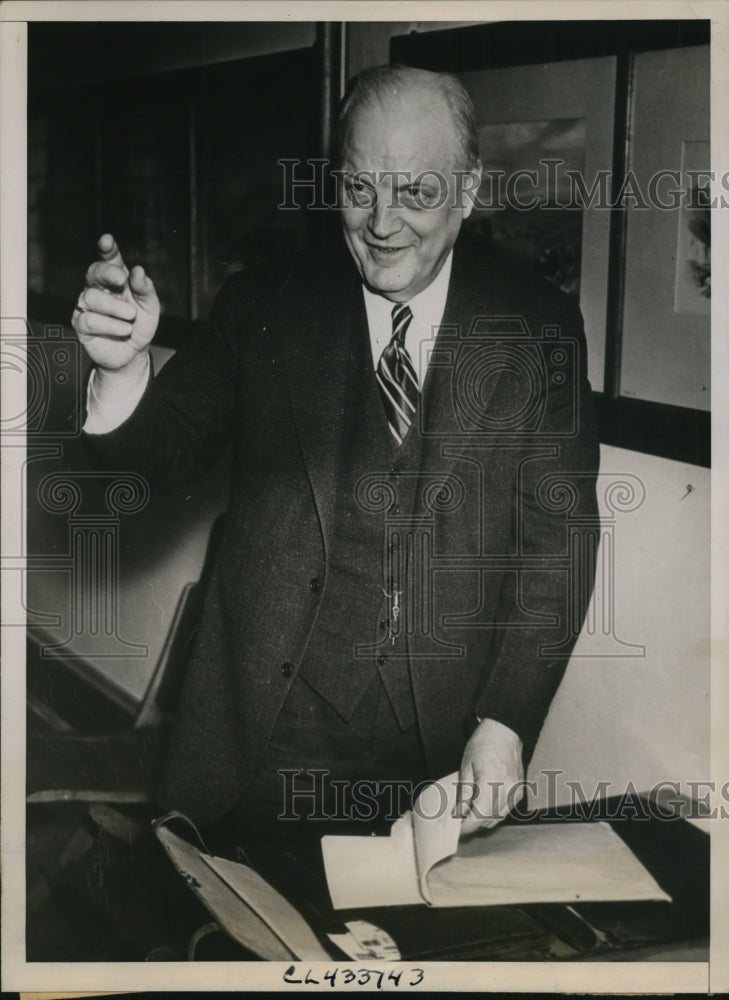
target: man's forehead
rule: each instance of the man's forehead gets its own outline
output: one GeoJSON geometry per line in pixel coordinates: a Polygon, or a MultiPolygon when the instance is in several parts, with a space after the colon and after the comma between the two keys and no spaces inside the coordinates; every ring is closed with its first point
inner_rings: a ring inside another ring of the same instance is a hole
{"type": "Polygon", "coordinates": [[[403,92],[381,99],[370,100],[353,112],[346,134],[343,152],[346,165],[360,169],[377,166],[381,169],[398,170],[416,169],[420,171],[450,169],[458,157],[460,145],[458,132],[450,109],[440,93],[433,88],[411,88],[403,92]]]}
{"type": "Polygon", "coordinates": [[[425,136],[435,127],[441,129],[452,129],[454,125],[453,113],[446,99],[439,89],[431,85],[414,84],[379,95],[372,95],[359,106],[352,110],[350,127],[376,121],[383,127],[396,129],[406,124],[417,126],[425,136]]]}

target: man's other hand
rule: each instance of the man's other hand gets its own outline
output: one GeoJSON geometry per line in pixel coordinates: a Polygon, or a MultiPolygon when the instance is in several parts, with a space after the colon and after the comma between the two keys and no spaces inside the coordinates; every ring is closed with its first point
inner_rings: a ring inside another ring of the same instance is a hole
{"type": "Polygon", "coordinates": [[[459,777],[459,788],[456,815],[463,818],[461,835],[468,835],[480,828],[490,829],[496,826],[514,806],[523,792],[524,771],[522,761],[522,741],[510,728],[494,720],[484,719],[473,733],[464,750],[459,777]]]}
{"type": "Polygon", "coordinates": [[[113,236],[104,233],[98,241],[99,259],[90,265],[86,275],[86,284],[78,299],[72,318],[72,325],[92,361],[105,373],[120,373],[146,364],[146,354],[159,322],[160,304],[152,281],[138,265],[128,270],[113,236]]]}

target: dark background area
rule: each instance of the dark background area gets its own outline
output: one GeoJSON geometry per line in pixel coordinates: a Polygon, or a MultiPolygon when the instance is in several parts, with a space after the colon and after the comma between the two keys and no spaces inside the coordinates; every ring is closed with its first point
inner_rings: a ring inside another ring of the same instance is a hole
{"type": "Polygon", "coordinates": [[[174,344],[178,321],[205,317],[215,293],[230,272],[260,265],[277,265],[308,244],[311,212],[276,210],[283,194],[283,173],[277,162],[282,157],[303,159],[315,155],[319,143],[317,51],[312,47],[180,69],[149,70],[170,62],[170,54],[203,60],[220,51],[221,31],[240,31],[241,25],[171,25],[132,25],[106,23],[29,24],[29,312],[32,318],[66,322],[100,232],[113,232],[128,263],[141,263],[153,274],[165,317],[157,342],[174,344]],[[90,59],[68,58],[73,53],[90,53],[90,59]]]}

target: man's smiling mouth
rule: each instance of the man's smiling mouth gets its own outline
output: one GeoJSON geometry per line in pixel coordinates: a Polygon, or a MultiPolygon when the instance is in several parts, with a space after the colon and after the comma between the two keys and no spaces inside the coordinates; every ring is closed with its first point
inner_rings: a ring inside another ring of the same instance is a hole
{"type": "Polygon", "coordinates": [[[368,243],[367,245],[371,253],[391,255],[407,250],[407,246],[390,247],[388,246],[376,246],[368,243]]]}

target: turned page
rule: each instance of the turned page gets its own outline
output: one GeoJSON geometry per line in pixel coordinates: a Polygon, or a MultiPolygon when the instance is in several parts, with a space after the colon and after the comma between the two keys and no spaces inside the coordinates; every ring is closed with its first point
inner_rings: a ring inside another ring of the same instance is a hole
{"type": "Polygon", "coordinates": [[[458,776],[455,772],[424,788],[411,811],[396,821],[389,837],[323,837],[322,842],[326,876],[335,909],[408,904],[424,902],[437,907],[523,904],[534,903],[670,899],[608,823],[571,822],[509,823],[460,838],[462,820],[454,815],[457,802],[458,776]]]}
{"type": "Polygon", "coordinates": [[[388,837],[326,836],[322,837],[322,849],[328,886],[334,908],[339,909],[430,902],[427,884],[427,875],[431,868],[443,859],[453,855],[457,848],[461,821],[452,818],[456,800],[458,774],[454,773],[429,785],[420,794],[413,808],[396,821],[388,837]]]}

